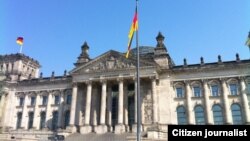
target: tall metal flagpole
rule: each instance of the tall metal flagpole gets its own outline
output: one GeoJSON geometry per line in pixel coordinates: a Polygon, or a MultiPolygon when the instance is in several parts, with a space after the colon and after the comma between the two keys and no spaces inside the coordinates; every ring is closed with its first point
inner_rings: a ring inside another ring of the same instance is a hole
{"type": "Polygon", "coordinates": [[[19,53],[21,54],[22,52],[22,48],[23,44],[22,46],[21,44],[19,53]]]}
{"type": "MultiPolygon", "coordinates": [[[[139,49],[138,34],[138,27],[137,25],[136,36],[136,40],[137,56],[137,67],[136,65],[137,71],[136,69],[137,73],[136,72],[137,76],[136,75],[137,79],[137,141],[141,141],[141,107],[140,92],[140,77],[139,66],[140,68],[139,61],[139,49]]],[[[140,23],[138,21],[138,0],[136,0],[136,5],[137,21],[138,23],[136,24],[140,23]]]]}
{"type": "MultiPolygon", "coordinates": [[[[250,53],[250,30],[248,36],[246,43],[247,47],[248,45],[249,51],[249,55],[250,53]]],[[[250,59],[250,58],[249,57],[249,59],[250,59]]]]}

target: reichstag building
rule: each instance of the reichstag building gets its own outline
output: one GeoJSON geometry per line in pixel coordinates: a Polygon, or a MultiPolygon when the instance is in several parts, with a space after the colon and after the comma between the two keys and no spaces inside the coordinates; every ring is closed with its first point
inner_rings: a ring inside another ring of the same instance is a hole
{"type": "MultiPolygon", "coordinates": [[[[137,109],[136,54],[136,49],[131,50],[129,58],[126,58],[124,53],[111,50],[104,53],[95,58],[91,58],[88,53],[90,48],[86,42],[81,47],[81,52],[74,64],[74,68],[60,76],[56,76],[53,72],[50,77],[44,77],[39,71],[41,64],[36,60],[24,54],[16,54],[0,55],[0,130],[2,133],[0,138],[22,138],[28,140],[44,138],[53,133],[61,134],[68,138],[75,134],[82,136],[107,134],[120,136],[127,135],[126,140],[135,140],[135,134],[137,127],[137,109]]],[[[169,124],[187,124],[202,125],[207,124],[212,125],[235,124],[239,125],[246,124],[250,124],[250,110],[249,106],[250,94],[250,60],[241,60],[238,53],[232,61],[223,61],[220,55],[215,62],[209,63],[205,62],[201,56],[199,64],[188,64],[185,58],[182,65],[176,65],[168,52],[164,42],[164,37],[160,32],[156,38],[156,46],[152,47],[148,46],[144,46],[140,47],[140,84],[141,118],[143,138],[154,140],[167,139],[167,128],[169,124]]]]}

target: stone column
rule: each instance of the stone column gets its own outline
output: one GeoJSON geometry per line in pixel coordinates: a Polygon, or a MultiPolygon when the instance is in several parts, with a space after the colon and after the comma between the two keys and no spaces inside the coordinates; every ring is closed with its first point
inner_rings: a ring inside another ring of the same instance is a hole
{"type": "Polygon", "coordinates": [[[134,83],[135,87],[134,85],[135,89],[134,90],[135,93],[134,98],[135,104],[134,109],[135,107],[134,111],[135,111],[134,115],[135,125],[137,122],[137,82],[135,79],[134,83]]]}
{"type": "Polygon", "coordinates": [[[205,108],[205,110],[207,118],[206,117],[207,121],[207,124],[211,124],[209,125],[213,124],[213,121],[211,112],[211,108],[209,100],[210,92],[209,92],[207,80],[203,80],[203,84],[204,94],[205,108]]]}
{"type": "Polygon", "coordinates": [[[89,80],[87,83],[87,88],[86,103],[85,110],[85,114],[84,127],[83,125],[80,129],[80,132],[83,134],[90,133],[92,131],[92,127],[90,125],[90,118],[91,102],[92,86],[92,84],[89,80]]]}
{"type": "Polygon", "coordinates": [[[34,129],[39,130],[40,122],[40,115],[39,106],[40,102],[39,104],[40,100],[40,94],[38,93],[36,93],[35,108],[34,113],[33,128],[34,129]]]}
{"type": "MultiPolygon", "coordinates": [[[[1,120],[1,124],[3,121],[3,114],[4,116],[3,112],[5,112],[4,109],[5,96],[5,92],[2,92],[0,104],[0,115],[2,122],[1,120]]],[[[3,125],[4,124],[2,124],[2,125],[3,125]]]]}
{"type": "Polygon", "coordinates": [[[75,120],[76,106],[77,102],[76,104],[77,100],[77,93],[78,89],[77,87],[77,83],[73,83],[72,94],[71,104],[70,111],[70,116],[69,127],[66,128],[72,132],[72,133],[76,132],[75,120]]]}
{"type": "Polygon", "coordinates": [[[186,98],[187,108],[188,124],[195,124],[195,120],[193,108],[191,99],[192,95],[191,87],[190,86],[190,82],[188,81],[185,82],[186,86],[186,98]]]}
{"type": "Polygon", "coordinates": [[[124,117],[125,131],[129,131],[128,118],[128,89],[127,84],[124,90],[124,117]]]}
{"type": "Polygon", "coordinates": [[[106,111],[106,105],[107,89],[107,83],[104,79],[102,82],[102,89],[101,100],[100,115],[100,124],[96,129],[96,133],[103,134],[101,133],[106,133],[107,131],[107,126],[105,125],[106,111]]]}
{"type": "Polygon", "coordinates": [[[240,80],[241,92],[243,109],[244,113],[243,111],[245,118],[244,116],[245,120],[245,124],[249,125],[250,123],[250,115],[248,102],[247,93],[246,95],[247,90],[245,80],[244,78],[240,78],[240,80]]]}
{"type": "Polygon", "coordinates": [[[28,117],[27,109],[28,101],[28,93],[25,93],[24,102],[22,114],[21,128],[26,130],[27,129],[28,117]]]}
{"type": "Polygon", "coordinates": [[[64,105],[64,92],[62,89],[60,92],[60,100],[59,104],[58,117],[58,121],[57,126],[58,128],[62,128],[63,127],[62,122],[63,117],[64,105]]]}
{"type": "Polygon", "coordinates": [[[224,111],[225,117],[225,124],[232,124],[232,116],[228,99],[228,92],[229,94],[227,86],[226,81],[227,80],[223,79],[221,80],[223,92],[223,101],[224,109],[225,113],[224,111]]]}
{"type": "Polygon", "coordinates": [[[134,106],[134,120],[135,122],[132,128],[132,132],[135,133],[137,132],[137,82],[135,78],[134,80],[134,89],[135,87],[134,92],[135,92],[134,99],[135,103],[134,106]]]}
{"type": "Polygon", "coordinates": [[[118,104],[118,123],[115,127],[115,133],[118,134],[125,132],[125,127],[123,121],[123,110],[124,112],[123,105],[124,94],[123,91],[123,81],[122,79],[118,79],[119,83],[119,89],[118,104]]]}
{"type": "Polygon", "coordinates": [[[112,92],[111,87],[108,87],[108,93],[107,108],[107,124],[110,132],[112,132],[113,131],[112,126],[112,118],[111,120],[112,116],[112,92]]]}
{"type": "Polygon", "coordinates": [[[152,91],[153,105],[153,122],[154,124],[158,122],[158,117],[157,114],[158,116],[157,109],[157,101],[156,86],[156,81],[153,77],[152,80],[151,85],[152,91]]]}
{"type": "Polygon", "coordinates": [[[52,95],[52,91],[47,92],[49,93],[48,96],[48,98],[46,110],[46,121],[45,119],[46,123],[46,127],[47,129],[51,129],[52,125],[52,113],[51,109],[52,95]]]}
{"type": "MultiPolygon", "coordinates": [[[[0,115],[1,119],[0,126],[1,124],[3,129],[6,127],[4,126],[8,126],[8,123],[8,122],[4,121],[7,119],[5,118],[9,118],[9,116],[8,116],[6,111],[8,111],[8,109],[6,108],[8,104],[9,103],[11,103],[9,102],[13,100],[7,97],[11,97],[9,96],[8,95],[8,91],[3,89],[1,97],[0,109],[1,113],[0,111],[1,117],[0,115]],[[7,100],[8,98],[8,102],[7,100]],[[7,117],[6,116],[7,114],[7,117]]],[[[14,123],[16,123],[15,121],[13,124],[13,120],[12,121],[13,118],[11,119],[12,123],[9,123],[9,125],[15,125],[14,123]]],[[[16,114],[16,111],[13,111],[11,112],[16,114]]],[[[15,99],[15,96],[14,97],[15,99]]]]}

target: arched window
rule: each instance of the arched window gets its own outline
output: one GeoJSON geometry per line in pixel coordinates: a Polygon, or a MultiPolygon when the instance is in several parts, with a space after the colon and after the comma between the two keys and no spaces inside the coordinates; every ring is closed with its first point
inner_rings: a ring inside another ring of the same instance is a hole
{"type": "Polygon", "coordinates": [[[232,104],[231,107],[233,122],[233,124],[243,124],[242,118],[242,114],[240,105],[238,104],[232,104]]]}
{"type": "Polygon", "coordinates": [[[224,120],[221,106],[220,106],[217,104],[212,107],[213,114],[214,124],[216,125],[220,125],[224,124],[224,120]]]}
{"type": "Polygon", "coordinates": [[[203,107],[199,105],[200,106],[196,106],[194,110],[195,110],[195,118],[196,124],[200,125],[204,125],[205,124],[205,120],[204,111],[203,107]]]}
{"type": "Polygon", "coordinates": [[[29,112],[28,115],[29,119],[28,120],[28,129],[31,129],[33,126],[33,124],[34,112],[29,112]]]}
{"type": "Polygon", "coordinates": [[[178,106],[176,110],[177,112],[177,116],[178,124],[182,125],[183,124],[187,124],[187,117],[186,110],[184,106],[178,106]]]}
{"type": "Polygon", "coordinates": [[[40,129],[41,129],[45,128],[46,124],[46,111],[45,113],[44,111],[40,113],[40,129]]]}
{"type": "Polygon", "coordinates": [[[52,122],[52,130],[53,130],[57,129],[58,117],[58,111],[54,111],[53,113],[52,122]]]}
{"type": "Polygon", "coordinates": [[[65,113],[64,122],[64,127],[67,128],[65,127],[69,126],[70,116],[70,111],[68,109],[65,113]]]}
{"type": "Polygon", "coordinates": [[[17,118],[16,129],[17,129],[21,128],[22,116],[22,112],[18,112],[17,114],[17,118]]]}

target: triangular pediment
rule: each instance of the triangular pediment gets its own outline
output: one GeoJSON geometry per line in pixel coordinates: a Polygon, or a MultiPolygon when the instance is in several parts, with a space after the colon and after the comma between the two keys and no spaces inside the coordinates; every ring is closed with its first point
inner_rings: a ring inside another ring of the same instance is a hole
{"type": "MultiPolygon", "coordinates": [[[[131,56],[133,57],[126,58],[124,54],[116,51],[111,50],[107,52],[84,64],[75,68],[70,72],[71,74],[76,73],[81,73],[98,72],[113,71],[117,70],[134,69],[136,68],[137,61],[135,57],[131,56]]],[[[141,60],[140,63],[140,67],[154,66],[157,65],[153,62],[145,61],[146,60],[141,60]]]]}

